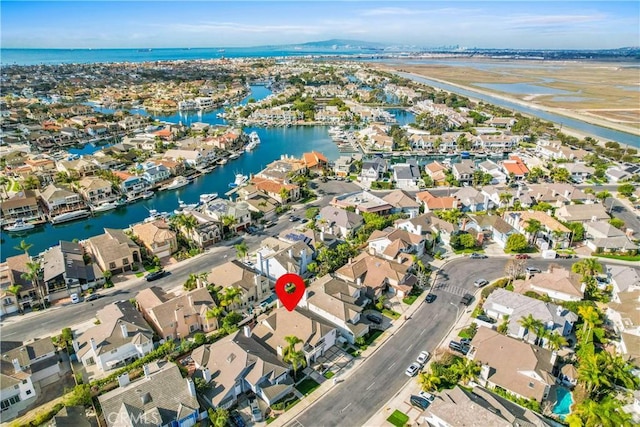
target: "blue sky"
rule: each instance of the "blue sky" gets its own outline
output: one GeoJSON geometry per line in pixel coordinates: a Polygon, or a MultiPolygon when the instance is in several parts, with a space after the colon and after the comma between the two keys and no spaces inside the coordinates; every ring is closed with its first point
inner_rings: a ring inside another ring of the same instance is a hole
{"type": "Polygon", "coordinates": [[[491,48],[534,48],[557,49],[611,48],[640,45],[640,1],[611,2],[583,1],[539,1],[531,2],[509,1],[488,2],[480,1],[355,1],[345,2],[311,1],[284,2],[276,1],[202,1],[190,2],[168,1],[69,1],[1,1],[0,41],[3,48],[45,48],[236,47],[299,43],[337,38],[427,47],[450,45],[491,48]]]}

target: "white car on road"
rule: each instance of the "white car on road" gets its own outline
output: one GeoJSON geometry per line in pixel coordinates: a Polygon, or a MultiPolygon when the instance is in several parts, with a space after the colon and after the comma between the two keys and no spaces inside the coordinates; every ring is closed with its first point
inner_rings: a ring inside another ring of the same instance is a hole
{"type": "Polygon", "coordinates": [[[424,365],[427,361],[429,359],[430,353],[426,351],[422,351],[419,355],[416,360],[420,365],[424,365]]]}
{"type": "Polygon", "coordinates": [[[416,375],[419,371],[421,367],[418,363],[414,362],[406,369],[405,374],[410,377],[412,377],[416,375]]]}

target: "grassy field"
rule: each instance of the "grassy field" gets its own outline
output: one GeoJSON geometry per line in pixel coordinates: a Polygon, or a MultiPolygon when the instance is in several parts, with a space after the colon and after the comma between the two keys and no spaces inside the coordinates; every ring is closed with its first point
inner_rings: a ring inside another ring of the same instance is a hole
{"type": "Polygon", "coordinates": [[[404,427],[409,420],[409,416],[398,410],[395,410],[387,419],[388,422],[397,427],[404,427]]]}

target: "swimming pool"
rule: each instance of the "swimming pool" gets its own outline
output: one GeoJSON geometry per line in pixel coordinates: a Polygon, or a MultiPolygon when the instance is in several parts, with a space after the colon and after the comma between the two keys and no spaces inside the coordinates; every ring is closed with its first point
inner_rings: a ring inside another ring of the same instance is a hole
{"type": "Polygon", "coordinates": [[[570,390],[564,387],[558,387],[556,390],[557,401],[553,408],[552,412],[557,415],[563,420],[570,412],[570,408],[573,402],[572,396],[570,390]]]}

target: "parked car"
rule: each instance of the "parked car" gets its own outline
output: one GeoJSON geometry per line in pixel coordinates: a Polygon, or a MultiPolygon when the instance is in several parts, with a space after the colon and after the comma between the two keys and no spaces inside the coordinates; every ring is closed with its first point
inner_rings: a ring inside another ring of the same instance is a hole
{"type": "Polygon", "coordinates": [[[449,348],[455,351],[457,351],[465,355],[468,353],[469,349],[469,345],[463,345],[462,343],[454,341],[450,341],[449,346],[449,348]]]}
{"type": "Polygon", "coordinates": [[[405,374],[410,377],[412,377],[416,375],[419,371],[421,367],[418,363],[414,362],[406,369],[405,374]]]}
{"type": "Polygon", "coordinates": [[[431,303],[436,300],[436,295],[431,293],[429,293],[425,298],[425,302],[430,303],[431,303]]]}
{"type": "Polygon", "coordinates": [[[74,293],[70,295],[71,302],[74,304],[78,303],[80,302],[80,298],[78,294],[76,293],[74,293]]]}
{"type": "Polygon", "coordinates": [[[486,315],[480,315],[476,317],[478,318],[477,319],[491,324],[496,323],[496,320],[486,315]]]}
{"type": "Polygon", "coordinates": [[[378,316],[374,314],[367,314],[366,316],[367,320],[377,324],[381,324],[383,320],[382,317],[378,316]]]}
{"type": "Polygon", "coordinates": [[[430,357],[430,353],[426,351],[422,351],[419,355],[416,360],[419,364],[424,365],[429,358],[430,357]]]}
{"type": "Polygon", "coordinates": [[[542,272],[541,269],[540,269],[536,267],[528,267],[527,266],[526,271],[528,274],[540,273],[542,272]]]}
{"type": "Polygon", "coordinates": [[[435,400],[435,396],[432,394],[428,392],[424,391],[420,391],[418,394],[418,395],[426,400],[430,403],[431,403],[435,400]]]}
{"type": "Polygon", "coordinates": [[[471,339],[469,338],[463,338],[461,339],[460,340],[460,344],[464,346],[466,346],[470,345],[471,341],[471,339]]]}
{"type": "Polygon", "coordinates": [[[93,293],[85,298],[85,302],[88,302],[96,300],[102,297],[103,295],[97,293],[93,293]]]}
{"type": "Polygon", "coordinates": [[[531,257],[527,254],[518,254],[514,257],[517,259],[530,259],[531,257]]]}
{"type": "Polygon", "coordinates": [[[146,281],[150,282],[161,278],[165,275],[165,271],[161,269],[154,272],[150,273],[146,275],[146,281]]]}
{"type": "Polygon", "coordinates": [[[474,286],[477,287],[481,287],[486,286],[489,282],[485,279],[478,279],[474,282],[474,286]]]}
{"type": "Polygon", "coordinates": [[[571,254],[556,253],[556,258],[563,259],[569,259],[573,258],[573,255],[571,254]]]}
{"type": "Polygon", "coordinates": [[[251,410],[252,418],[254,422],[258,422],[262,421],[263,417],[262,413],[259,407],[258,403],[256,399],[252,399],[250,400],[249,401],[249,405],[251,410]]]}
{"type": "Polygon", "coordinates": [[[473,300],[473,295],[469,294],[465,294],[462,298],[460,302],[462,304],[469,306],[473,300]]]}
{"type": "Polygon", "coordinates": [[[424,398],[418,395],[411,395],[410,400],[411,405],[415,406],[423,410],[427,409],[429,405],[429,401],[428,401],[424,398]]]}
{"type": "Polygon", "coordinates": [[[477,253],[472,253],[470,256],[471,259],[483,259],[487,258],[487,256],[483,254],[477,253]]]}
{"type": "Polygon", "coordinates": [[[273,221],[267,221],[269,222],[265,223],[264,227],[267,228],[273,227],[273,226],[277,224],[273,221]]]}
{"type": "Polygon", "coordinates": [[[238,412],[235,411],[230,414],[229,419],[230,422],[233,426],[238,427],[246,427],[246,423],[242,417],[238,412]]]}

